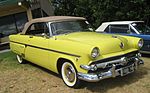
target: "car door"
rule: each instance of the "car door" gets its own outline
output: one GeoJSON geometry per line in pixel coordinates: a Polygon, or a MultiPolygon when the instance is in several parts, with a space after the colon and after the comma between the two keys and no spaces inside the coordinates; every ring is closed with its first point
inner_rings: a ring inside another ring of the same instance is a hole
{"type": "Polygon", "coordinates": [[[36,64],[44,67],[50,64],[48,59],[48,55],[49,51],[47,50],[48,48],[49,39],[47,38],[49,34],[49,32],[48,23],[35,23],[31,25],[28,29],[26,33],[26,34],[28,38],[28,43],[26,45],[25,54],[25,58],[30,61],[36,64]]]}

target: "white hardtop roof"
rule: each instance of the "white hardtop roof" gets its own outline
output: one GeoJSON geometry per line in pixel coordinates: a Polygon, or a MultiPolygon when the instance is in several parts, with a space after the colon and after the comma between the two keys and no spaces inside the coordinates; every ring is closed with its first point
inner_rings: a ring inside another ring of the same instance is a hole
{"type": "Polygon", "coordinates": [[[125,24],[129,24],[139,22],[145,22],[143,21],[114,21],[112,22],[103,22],[96,30],[96,32],[104,32],[104,31],[108,25],[113,24],[118,24],[116,25],[125,24]]]}
{"type": "Polygon", "coordinates": [[[112,22],[104,22],[104,24],[129,24],[139,22],[145,22],[143,21],[114,21],[112,22]]]}

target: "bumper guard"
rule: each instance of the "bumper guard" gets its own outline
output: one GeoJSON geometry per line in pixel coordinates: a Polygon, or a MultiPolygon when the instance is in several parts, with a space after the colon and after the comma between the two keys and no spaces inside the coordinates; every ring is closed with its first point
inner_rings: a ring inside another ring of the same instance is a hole
{"type": "MultiPolygon", "coordinates": [[[[123,63],[127,62],[128,59],[124,57],[123,58],[107,62],[103,63],[101,63],[94,65],[96,66],[96,69],[94,69],[95,70],[97,70],[97,68],[105,68],[108,64],[111,64],[112,65],[110,69],[109,70],[105,72],[101,72],[97,74],[98,73],[90,73],[84,74],[86,73],[80,73],[79,71],[78,76],[78,78],[85,81],[91,82],[95,82],[99,81],[103,79],[110,78],[118,76],[124,76],[135,71],[139,66],[140,65],[144,64],[144,63],[140,58],[136,57],[132,58],[134,59],[134,62],[131,64],[127,66],[117,69],[116,68],[117,64],[115,63],[119,63],[119,65],[123,63]]],[[[87,65],[86,67],[82,66],[81,67],[81,68],[89,70],[89,69],[94,70],[92,69],[94,68],[91,68],[95,66],[88,67],[87,65]]]]}

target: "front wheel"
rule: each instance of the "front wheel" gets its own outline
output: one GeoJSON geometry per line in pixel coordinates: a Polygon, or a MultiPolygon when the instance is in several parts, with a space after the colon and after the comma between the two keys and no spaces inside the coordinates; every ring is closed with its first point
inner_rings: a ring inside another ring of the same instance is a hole
{"type": "Polygon", "coordinates": [[[61,75],[64,82],[68,87],[77,88],[81,87],[80,86],[80,81],[77,76],[77,72],[74,66],[69,62],[64,62],[61,68],[61,75]]]}

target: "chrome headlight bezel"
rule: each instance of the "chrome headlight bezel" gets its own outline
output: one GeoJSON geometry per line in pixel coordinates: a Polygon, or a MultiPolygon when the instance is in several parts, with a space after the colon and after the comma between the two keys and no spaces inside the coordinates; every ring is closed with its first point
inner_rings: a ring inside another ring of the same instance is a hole
{"type": "Polygon", "coordinates": [[[143,43],[143,39],[140,39],[138,43],[138,47],[141,48],[142,48],[144,41],[143,43]]]}
{"type": "Polygon", "coordinates": [[[91,54],[91,58],[96,58],[100,55],[100,51],[98,47],[96,47],[92,49],[91,54]]]}

